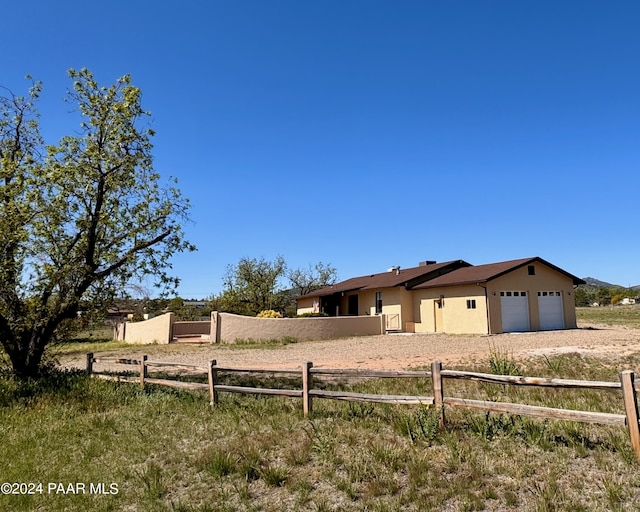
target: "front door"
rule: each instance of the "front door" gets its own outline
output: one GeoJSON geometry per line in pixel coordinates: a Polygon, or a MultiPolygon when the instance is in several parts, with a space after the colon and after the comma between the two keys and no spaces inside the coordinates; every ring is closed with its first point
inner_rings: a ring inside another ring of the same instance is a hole
{"type": "Polygon", "coordinates": [[[442,310],[443,306],[443,299],[438,299],[434,301],[434,332],[443,332],[443,314],[442,310]]]}
{"type": "Polygon", "coordinates": [[[353,316],[357,316],[358,314],[358,295],[350,295],[352,296],[348,296],[348,315],[353,316]]]}

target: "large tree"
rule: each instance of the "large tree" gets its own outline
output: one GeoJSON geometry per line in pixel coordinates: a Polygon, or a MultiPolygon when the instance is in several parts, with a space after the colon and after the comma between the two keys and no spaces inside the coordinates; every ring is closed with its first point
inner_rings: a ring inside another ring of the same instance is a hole
{"type": "Polygon", "coordinates": [[[154,134],[148,123],[149,113],[141,108],[141,90],[131,84],[129,75],[108,86],[99,86],[90,70],[68,71],[74,87],[68,92],[68,100],[80,117],[80,127],[54,145],[44,145],[39,130],[39,116],[35,106],[42,86],[34,82],[27,96],[18,96],[5,89],[0,97],[0,342],[9,359],[15,376],[24,377],[38,376],[47,346],[60,338],[84,305],[101,308],[129,282],[151,277],[158,286],[173,290],[178,280],[168,274],[171,254],[195,248],[184,239],[181,226],[188,218],[189,203],[177,189],[173,178],[164,184],[153,166],[151,138],[154,134]]]}
{"type": "Polygon", "coordinates": [[[308,293],[312,291],[335,283],[337,278],[337,272],[334,267],[319,262],[306,268],[289,269],[283,256],[278,256],[273,262],[262,258],[242,258],[236,265],[228,265],[226,273],[223,279],[223,292],[211,300],[214,308],[222,311],[246,315],[255,315],[262,311],[272,309],[282,313],[295,316],[295,297],[308,293]],[[284,287],[287,279],[290,286],[284,287]]]}
{"type": "Polygon", "coordinates": [[[282,292],[281,281],[286,271],[286,262],[282,256],[278,256],[273,262],[262,258],[242,258],[236,265],[228,265],[226,273],[223,279],[224,289],[222,293],[214,299],[214,307],[224,311],[247,315],[255,315],[264,310],[273,310],[280,311],[284,309],[286,298],[282,292]]]}
{"type": "Polygon", "coordinates": [[[319,262],[314,265],[310,265],[306,268],[299,268],[293,269],[287,272],[287,277],[291,283],[293,289],[297,296],[305,295],[313,291],[336,283],[337,279],[337,270],[329,264],[325,264],[319,262]]]}

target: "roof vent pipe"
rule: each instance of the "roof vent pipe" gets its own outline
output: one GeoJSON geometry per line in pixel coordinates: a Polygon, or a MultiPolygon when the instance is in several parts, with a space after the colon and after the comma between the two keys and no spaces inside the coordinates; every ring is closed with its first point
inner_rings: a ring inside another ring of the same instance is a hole
{"type": "Polygon", "coordinates": [[[400,271],[400,266],[393,266],[395,267],[390,267],[388,270],[388,272],[394,272],[395,270],[396,275],[399,275],[400,271]]]}

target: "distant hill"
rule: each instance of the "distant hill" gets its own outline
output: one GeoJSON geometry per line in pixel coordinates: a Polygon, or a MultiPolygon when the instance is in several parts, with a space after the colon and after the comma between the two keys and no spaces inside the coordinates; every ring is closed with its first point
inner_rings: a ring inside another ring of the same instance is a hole
{"type": "Polygon", "coordinates": [[[584,277],[583,280],[586,281],[586,285],[590,286],[599,287],[608,287],[606,288],[614,287],[618,287],[618,285],[617,285],[602,281],[592,277],[584,277]]]}
{"type": "MultiPolygon", "coordinates": [[[[595,287],[618,288],[627,288],[624,286],[618,285],[602,281],[592,277],[586,277],[582,280],[586,281],[586,285],[581,286],[595,287]]],[[[640,285],[629,287],[635,291],[640,291],[640,285]]]]}

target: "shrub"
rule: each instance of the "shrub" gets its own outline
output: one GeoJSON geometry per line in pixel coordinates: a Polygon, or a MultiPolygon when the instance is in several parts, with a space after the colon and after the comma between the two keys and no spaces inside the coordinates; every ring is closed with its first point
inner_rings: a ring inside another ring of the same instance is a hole
{"type": "Polygon", "coordinates": [[[282,318],[282,315],[278,312],[274,310],[265,310],[258,313],[257,317],[262,318],[282,318]]]}
{"type": "Polygon", "coordinates": [[[296,316],[299,318],[318,317],[326,317],[330,316],[327,313],[323,312],[306,312],[308,313],[303,313],[296,316]]]}
{"type": "Polygon", "coordinates": [[[505,349],[500,349],[493,346],[490,351],[489,362],[492,374],[499,375],[515,376],[522,375],[522,370],[516,362],[511,354],[505,349]]]}

